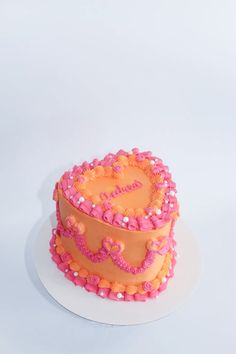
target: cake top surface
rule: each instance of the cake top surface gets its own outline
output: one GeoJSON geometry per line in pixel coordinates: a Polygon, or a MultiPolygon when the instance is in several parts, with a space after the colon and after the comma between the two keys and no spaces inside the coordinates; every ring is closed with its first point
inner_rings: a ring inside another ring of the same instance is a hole
{"type": "Polygon", "coordinates": [[[178,215],[178,205],[176,197],[176,186],[172,179],[168,167],[164,165],[161,159],[155,156],[149,151],[141,152],[135,147],[130,153],[120,149],[116,154],[109,153],[101,160],[95,159],[90,163],[86,161],[79,166],[75,166],[70,170],[65,172],[56,186],[54,196],[56,200],[58,190],[62,193],[66,200],[79,210],[85,213],[114,226],[119,227],[126,228],[131,231],[138,230],[150,230],[162,227],[167,222],[172,218],[178,215]]]}

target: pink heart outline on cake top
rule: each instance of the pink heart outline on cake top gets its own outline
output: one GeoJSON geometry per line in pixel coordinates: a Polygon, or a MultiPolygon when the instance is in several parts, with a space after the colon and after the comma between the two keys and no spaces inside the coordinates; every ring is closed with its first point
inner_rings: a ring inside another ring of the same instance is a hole
{"type": "MultiPolygon", "coordinates": [[[[141,152],[138,148],[133,148],[130,153],[120,149],[116,154],[108,153],[102,160],[95,159],[91,162],[84,161],[81,165],[75,165],[72,169],[65,172],[55,187],[54,194],[54,199],[58,201],[60,190],[66,200],[78,210],[97,219],[120,228],[129,229],[129,224],[121,220],[117,221],[117,208],[111,209],[112,204],[107,207],[107,202],[125,192],[130,192],[142,186],[143,181],[138,180],[134,180],[134,183],[120,186],[118,182],[123,178],[126,167],[139,167],[150,180],[150,182],[158,189],[162,190],[165,196],[158,198],[154,192],[149,202],[154,202],[161,198],[161,205],[159,206],[160,214],[156,215],[156,207],[147,208],[143,208],[143,217],[139,216],[138,208],[134,208],[134,214],[131,230],[148,231],[154,229],[159,229],[168,221],[178,218],[178,202],[176,196],[176,185],[173,181],[170,173],[168,167],[164,165],[162,160],[153,155],[150,151],[141,152]],[[89,181],[101,177],[108,177],[117,180],[116,189],[108,192],[102,190],[100,197],[89,195],[92,193],[85,193],[85,184],[89,181]],[[108,208],[111,212],[107,218],[107,212],[108,208]]],[[[131,217],[131,215],[126,215],[122,208],[120,215],[124,218],[131,217]]]]}
{"type": "Polygon", "coordinates": [[[115,241],[108,237],[107,237],[103,239],[102,244],[107,253],[113,255],[120,255],[124,249],[124,245],[123,243],[119,241],[115,241]]]}
{"type": "Polygon", "coordinates": [[[156,239],[152,239],[147,242],[147,249],[154,252],[159,254],[160,255],[164,255],[169,251],[170,247],[170,238],[168,237],[161,237],[163,238],[156,239]]]}

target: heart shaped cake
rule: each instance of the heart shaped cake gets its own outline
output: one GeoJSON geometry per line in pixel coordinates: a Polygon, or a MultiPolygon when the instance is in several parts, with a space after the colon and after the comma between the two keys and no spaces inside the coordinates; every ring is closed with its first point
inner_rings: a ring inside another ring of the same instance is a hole
{"type": "Polygon", "coordinates": [[[174,225],[179,213],[179,209],[176,197],[176,186],[172,179],[168,167],[164,165],[161,159],[154,156],[149,151],[141,152],[135,147],[131,152],[119,151],[115,154],[109,153],[102,160],[94,159],[91,163],[85,162],[65,172],[55,186],[53,197],[56,202],[57,226],[52,232],[52,237],[50,243],[50,251],[54,262],[70,281],[102,297],[120,301],[144,301],[148,298],[155,298],[166,288],[169,278],[173,277],[173,272],[175,264],[175,255],[174,225]]]}

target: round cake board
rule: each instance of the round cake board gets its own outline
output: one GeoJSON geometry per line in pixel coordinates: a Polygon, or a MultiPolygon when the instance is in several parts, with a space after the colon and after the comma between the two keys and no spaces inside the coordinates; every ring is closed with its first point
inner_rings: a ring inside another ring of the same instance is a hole
{"type": "Polygon", "coordinates": [[[51,235],[51,230],[56,224],[54,216],[44,222],[41,227],[35,244],[35,263],[37,272],[41,281],[48,292],[54,299],[66,309],[84,318],[105,324],[120,325],[133,325],[158,320],[170,314],[181,305],[191,294],[199,278],[200,272],[200,257],[198,244],[191,233],[182,221],[178,221],[175,228],[175,238],[177,243],[176,250],[178,255],[174,278],[170,279],[166,290],[159,295],[156,299],[150,299],[145,302],[120,302],[101,298],[93,293],[89,293],[84,289],[74,285],[72,282],[65,278],[63,273],[57,269],[56,264],[51,260],[51,256],[49,252],[49,242],[51,235]]]}

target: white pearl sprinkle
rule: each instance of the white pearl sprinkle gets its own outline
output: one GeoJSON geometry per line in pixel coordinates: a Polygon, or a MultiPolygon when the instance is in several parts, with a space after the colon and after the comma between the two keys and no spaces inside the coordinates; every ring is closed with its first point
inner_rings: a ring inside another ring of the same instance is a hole
{"type": "Polygon", "coordinates": [[[167,280],[167,278],[165,277],[162,278],[162,283],[165,283],[167,280]]]}
{"type": "Polygon", "coordinates": [[[171,202],[170,207],[173,208],[174,204],[173,205],[171,202]]]}
{"type": "Polygon", "coordinates": [[[70,199],[74,198],[73,197],[72,194],[69,198],[70,199]]]}
{"type": "Polygon", "coordinates": [[[68,269],[65,269],[65,272],[68,272],[68,269]]]}
{"type": "Polygon", "coordinates": [[[173,196],[175,196],[175,192],[174,191],[170,191],[170,195],[173,196]]]}
{"type": "Polygon", "coordinates": [[[168,183],[165,179],[164,184],[166,187],[168,184],[168,183]]]}
{"type": "Polygon", "coordinates": [[[73,186],[70,185],[68,185],[68,189],[69,189],[73,186]]]}
{"type": "Polygon", "coordinates": [[[122,293],[117,293],[117,298],[120,299],[124,297],[122,293]]]}
{"type": "Polygon", "coordinates": [[[150,164],[153,165],[155,164],[155,161],[154,160],[150,160],[150,164]]]}
{"type": "Polygon", "coordinates": [[[124,216],[123,218],[123,222],[126,223],[129,221],[129,217],[128,216],[124,216]]]}
{"type": "Polygon", "coordinates": [[[92,204],[92,208],[95,208],[96,206],[96,204],[92,204]]]}
{"type": "Polygon", "coordinates": [[[104,296],[104,292],[102,290],[99,294],[100,296],[104,296]]]}
{"type": "Polygon", "coordinates": [[[151,216],[152,214],[152,212],[149,212],[148,215],[151,216]]]}
{"type": "Polygon", "coordinates": [[[165,204],[168,204],[170,202],[167,200],[165,200],[165,204]]]}
{"type": "Polygon", "coordinates": [[[93,163],[90,163],[90,166],[93,166],[93,163]]]}
{"type": "Polygon", "coordinates": [[[72,274],[76,277],[77,277],[79,273],[76,271],[72,274]]]}
{"type": "Polygon", "coordinates": [[[71,175],[70,178],[71,179],[75,178],[71,175]]]}
{"type": "Polygon", "coordinates": [[[157,209],[156,212],[157,215],[160,215],[162,213],[161,209],[157,209]]]}
{"type": "Polygon", "coordinates": [[[82,196],[78,199],[78,203],[84,202],[85,200],[86,199],[82,196]]]}
{"type": "Polygon", "coordinates": [[[148,219],[148,215],[147,215],[143,218],[148,219]]]}

